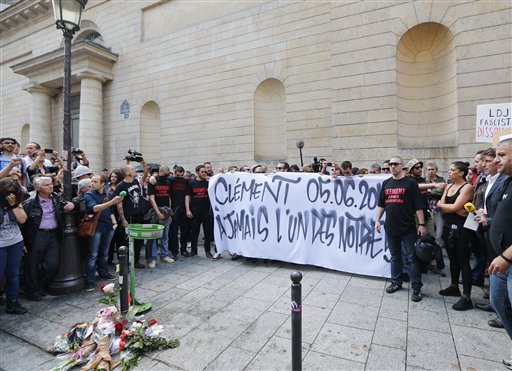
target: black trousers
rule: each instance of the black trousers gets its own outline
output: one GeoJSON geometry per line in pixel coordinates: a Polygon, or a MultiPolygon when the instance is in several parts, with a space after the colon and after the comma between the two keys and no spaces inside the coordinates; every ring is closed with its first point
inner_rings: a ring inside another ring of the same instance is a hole
{"type": "Polygon", "coordinates": [[[187,242],[190,232],[190,224],[189,220],[186,216],[186,211],[184,206],[175,208],[170,227],[170,234],[169,238],[170,244],[170,250],[172,255],[176,255],[180,252],[183,253],[187,251],[187,242]]]}
{"type": "Polygon", "coordinates": [[[204,248],[206,253],[210,252],[211,248],[211,243],[213,239],[213,220],[209,210],[191,210],[193,217],[191,220],[191,253],[197,253],[197,249],[198,241],[200,230],[201,225],[203,226],[204,238],[204,248]]]}
{"type": "Polygon", "coordinates": [[[39,293],[40,290],[49,283],[57,271],[59,266],[59,255],[60,243],[57,230],[51,231],[47,231],[39,230],[36,235],[34,241],[29,252],[24,259],[25,287],[25,292],[29,295],[39,293]]]}

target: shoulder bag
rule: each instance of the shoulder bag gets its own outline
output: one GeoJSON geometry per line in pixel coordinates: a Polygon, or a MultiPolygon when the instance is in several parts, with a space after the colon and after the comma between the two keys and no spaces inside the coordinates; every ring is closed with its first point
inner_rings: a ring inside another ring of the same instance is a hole
{"type": "MultiPolygon", "coordinates": [[[[78,228],[77,235],[80,237],[92,237],[95,235],[97,226],[101,213],[102,212],[98,212],[94,214],[85,214],[78,228]]],[[[104,202],[107,202],[108,198],[107,192],[105,192],[104,202]]]]}

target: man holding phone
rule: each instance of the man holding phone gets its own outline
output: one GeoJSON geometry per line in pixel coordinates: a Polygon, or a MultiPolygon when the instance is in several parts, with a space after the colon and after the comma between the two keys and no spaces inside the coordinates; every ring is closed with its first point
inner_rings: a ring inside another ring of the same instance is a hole
{"type": "MultiPolygon", "coordinates": [[[[10,171],[14,168],[19,168],[22,172],[22,174],[25,174],[25,168],[24,163],[20,157],[14,154],[15,147],[18,142],[12,138],[6,137],[4,138],[0,138],[1,147],[0,160],[0,178],[8,176],[10,171]]],[[[26,185],[26,177],[22,177],[22,185],[26,185]]]]}

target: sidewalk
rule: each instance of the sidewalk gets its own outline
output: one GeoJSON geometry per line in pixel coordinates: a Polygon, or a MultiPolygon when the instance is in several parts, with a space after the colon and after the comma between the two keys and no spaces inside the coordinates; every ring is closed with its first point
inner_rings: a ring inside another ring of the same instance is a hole
{"type": "MultiPolygon", "coordinates": [[[[278,262],[249,262],[244,259],[233,261],[226,257],[215,262],[201,255],[168,264],[159,264],[156,269],[137,270],[137,299],[151,302],[153,309],[146,317],[157,319],[165,328],[163,336],[181,340],[181,347],[151,354],[139,363],[138,370],[290,370],[291,366],[290,273],[296,270],[302,272],[303,313],[302,318],[303,370],[505,370],[501,362],[512,355],[512,344],[505,331],[493,329],[487,325],[487,320],[496,316],[476,309],[457,313],[450,308],[457,298],[439,296],[438,291],[449,284],[449,278],[440,278],[432,274],[423,275],[423,300],[417,304],[411,301],[407,283],[401,291],[390,295],[385,293],[386,280],[347,274],[311,266],[301,266],[278,262]]],[[[30,312],[22,316],[6,315],[2,305],[0,319],[0,368],[4,370],[48,370],[61,362],[45,351],[58,334],[64,333],[77,322],[90,321],[102,306],[98,302],[100,292],[81,292],[61,297],[46,297],[40,302],[21,301],[30,312]]],[[[473,302],[482,302],[482,289],[474,288],[473,302]]]]}

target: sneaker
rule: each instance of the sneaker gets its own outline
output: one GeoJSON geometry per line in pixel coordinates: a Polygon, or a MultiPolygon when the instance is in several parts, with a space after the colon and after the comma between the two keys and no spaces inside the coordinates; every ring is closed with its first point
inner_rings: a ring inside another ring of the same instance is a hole
{"type": "Polygon", "coordinates": [[[463,297],[461,297],[457,303],[453,304],[452,308],[457,311],[465,311],[471,309],[473,309],[473,304],[471,300],[470,299],[466,299],[463,297]]]}
{"type": "Polygon", "coordinates": [[[12,314],[19,315],[27,313],[27,309],[21,306],[21,305],[18,300],[8,300],[6,304],[6,313],[8,314],[12,314]]]}
{"type": "Polygon", "coordinates": [[[188,251],[185,251],[181,252],[181,255],[186,258],[190,257],[191,256],[189,252],[188,251]]]}
{"type": "Polygon", "coordinates": [[[189,257],[196,256],[198,255],[197,251],[192,251],[189,253],[189,257]]]}
{"type": "Polygon", "coordinates": [[[417,290],[413,290],[413,295],[412,293],[411,300],[414,302],[418,302],[422,300],[422,296],[420,291],[419,289],[417,290]]]}
{"type": "Polygon", "coordinates": [[[214,260],[218,260],[222,258],[221,253],[216,253],[214,254],[212,259],[214,260]]]}
{"type": "Polygon", "coordinates": [[[106,273],[108,274],[98,276],[102,279],[111,280],[116,280],[114,279],[118,278],[110,273],[106,273]]]}
{"type": "Polygon", "coordinates": [[[85,289],[84,287],[84,291],[89,292],[95,291],[95,285],[93,284],[86,284],[85,289]]]}
{"type": "Polygon", "coordinates": [[[134,266],[136,269],[144,269],[145,267],[145,265],[141,263],[135,263],[134,266]]]}
{"type": "Polygon", "coordinates": [[[172,258],[168,256],[167,256],[163,258],[162,257],[161,261],[167,263],[172,263],[176,261],[172,258]]]}
{"type": "Polygon", "coordinates": [[[460,289],[458,287],[450,286],[448,288],[440,290],[439,293],[439,294],[443,296],[447,296],[460,297],[461,295],[460,289]]]}
{"type": "Polygon", "coordinates": [[[148,264],[148,268],[153,269],[156,267],[156,262],[154,261],[150,261],[148,264]]]}
{"type": "Polygon", "coordinates": [[[391,285],[386,288],[386,292],[390,294],[400,290],[402,289],[402,285],[397,283],[398,282],[392,282],[391,285]]]}

